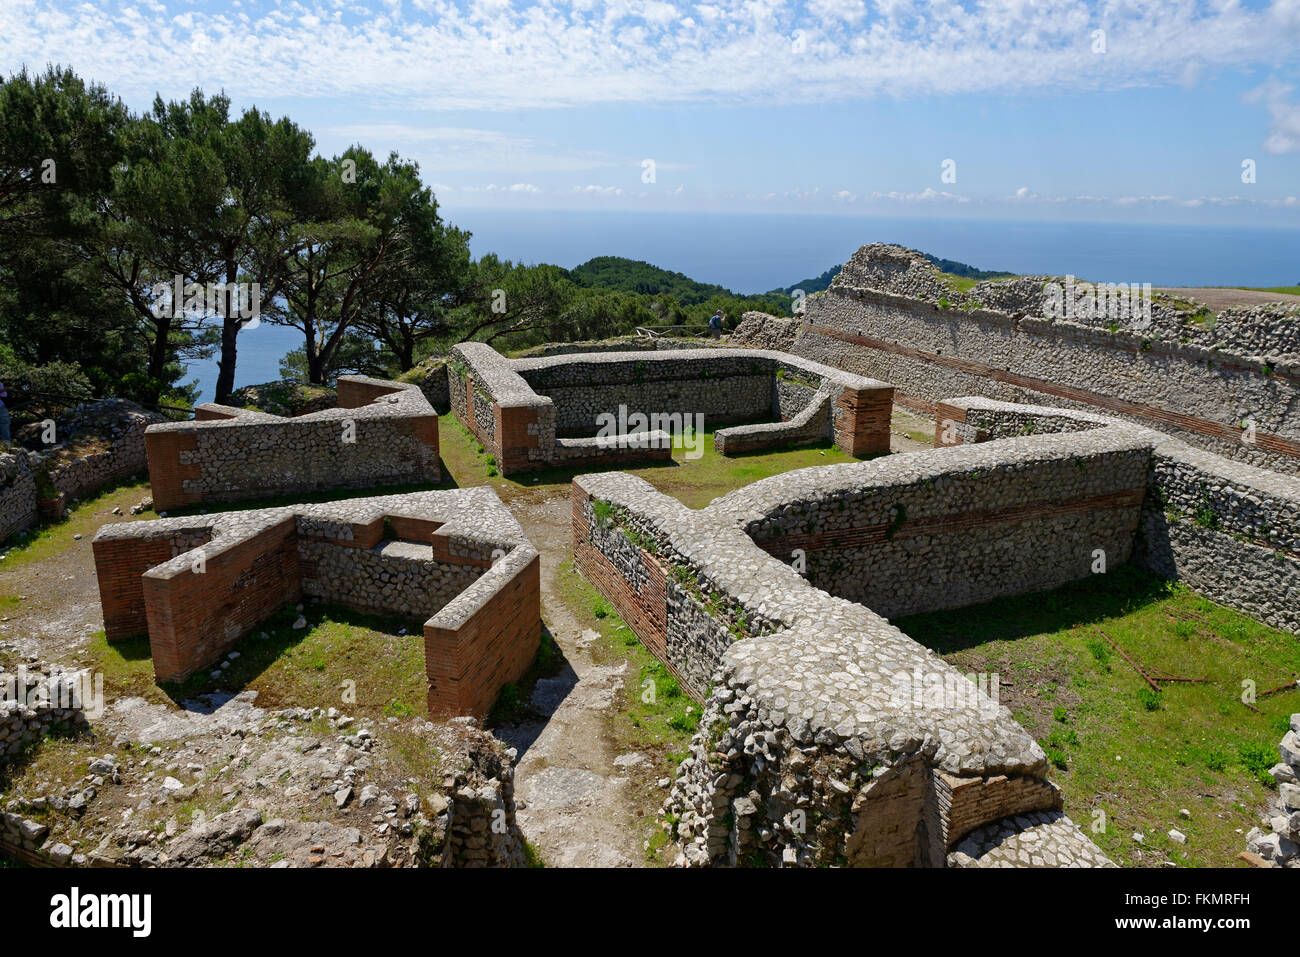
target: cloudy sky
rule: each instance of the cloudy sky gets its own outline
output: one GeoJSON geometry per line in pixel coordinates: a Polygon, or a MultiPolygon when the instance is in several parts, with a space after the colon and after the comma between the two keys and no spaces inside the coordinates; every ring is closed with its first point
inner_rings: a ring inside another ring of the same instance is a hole
{"type": "Polygon", "coordinates": [[[413,157],[445,206],[601,210],[709,210],[1300,225],[1300,2],[1003,0],[915,3],[908,0],[717,0],[705,3],[646,0],[544,2],[417,0],[4,0],[0,5],[0,73],[60,63],[106,85],[139,110],[157,94],[180,98],[195,86],[294,119],[314,132],[321,152],[334,153],[352,142],[413,157]]]}

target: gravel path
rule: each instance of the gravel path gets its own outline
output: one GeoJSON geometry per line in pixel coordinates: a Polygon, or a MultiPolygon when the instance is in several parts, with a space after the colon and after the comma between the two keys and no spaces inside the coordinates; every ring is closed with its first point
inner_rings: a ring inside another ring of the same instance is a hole
{"type": "Polygon", "coordinates": [[[615,763],[618,756],[609,744],[610,717],[626,677],[627,663],[595,664],[588,650],[596,632],[585,631],[558,593],[556,574],[559,566],[571,556],[570,501],[566,493],[539,503],[513,506],[512,511],[541,555],[543,619],[568,663],[559,676],[538,681],[531,704],[547,718],[499,730],[497,735],[521,750],[516,770],[517,821],[526,837],[537,847],[548,867],[623,867],[643,864],[642,835],[627,777],[615,763]]]}

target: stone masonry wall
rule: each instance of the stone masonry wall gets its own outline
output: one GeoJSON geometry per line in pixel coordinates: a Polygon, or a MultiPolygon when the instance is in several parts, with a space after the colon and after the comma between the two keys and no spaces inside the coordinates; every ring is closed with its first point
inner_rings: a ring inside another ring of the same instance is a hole
{"type": "Polygon", "coordinates": [[[715,348],[562,354],[509,361],[481,342],[454,346],[448,366],[452,411],[500,463],[503,474],[564,465],[604,465],[672,455],[660,442],[623,442],[621,431],[642,432],[632,416],[647,416],[646,439],[656,430],[694,428],[696,414],[703,415],[705,429],[718,424],[759,420],[760,424],[731,426],[715,433],[715,447],[724,453],[830,439],[853,456],[887,452],[893,387],[793,357],[760,351],[715,348]],[[603,414],[619,424],[620,435],[597,436],[603,414]]]}
{"type": "MultiPolygon", "coordinates": [[[[911,252],[894,247],[864,247],[854,256],[859,268],[844,270],[825,293],[807,298],[803,322],[748,316],[731,341],[742,346],[789,342],[787,350],[822,363],[895,383],[900,401],[928,411],[946,395],[978,395],[994,399],[1101,412],[1169,433],[1191,445],[1274,470],[1300,473],[1300,422],[1290,413],[1300,392],[1300,363],[1292,353],[1258,355],[1250,350],[1271,348],[1254,337],[1205,337],[1193,326],[1139,330],[1124,324],[1112,329],[1096,322],[1045,318],[1038,306],[1045,277],[1016,281],[1014,290],[997,283],[980,283],[980,292],[962,296],[935,278],[933,267],[911,265],[911,252]],[[1239,441],[1246,421],[1253,421],[1259,437],[1252,445],[1239,441]],[[883,266],[906,259],[905,281],[883,266]]],[[[1280,326],[1297,327],[1294,318],[1280,326]]]]}
{"type": "Polygon", "coordinates": [[[520,679],[535,657],[540,639],[540,583],[537,552],[490,488],[436,491],[102,526],[92,543],[107,637],[112,642],[148,630],[157,681],[178,681],[216,661],[268,616],[307,595],[376,613],[424,619],[431,708],[434,713],[483,715],[503,684],[520,679]],[[448,676],[456,676],[458,694],[445,693],[448,676]]]}
{"type": "Polygon", "coordinates": [[[16,757],[55,728],[75,733],[88,727],[85,712],[86,702],[81,699],[83,684],[73,675],[34,665],[10,671],[0,669],[0,766],[16,757]]]}
{"type": "Polygon", "coordinates": [[[135,476],[146,468],[144,433],[150,424],[162,421],[161,417],[125,400],[107,399],[80,405],[69,411],[57,426],[56,435],[67,437],[66,441],[42,452],[31,452],[18,447],[7,453],[0,453],[0,542],[12,534],[32,528],[38,521],[37,473],[45,473],[53,490],[69,499],[84,497],[111,483],[135,476]]]}
{"type": "Polygon", "coordinates": [[[336,488],[357,488],[439,480],[437,415],[416,385],[344,375],[338,382],[339,407],[291,418],[212,404],[198,407],[195,421],[150,426],[145,437],[155,507],[161,510],[204,502],[230,501],[336,488]]]}
{"type": "Polygon", "coordinates": [[[1125,563],[1131,555],[1150,461],[1150,444],[1111,429],[1059,437],[1023,437],[998,443],[998,454],[984,459],[952,458],[948,451],[892,456],[876,462],[793,472],[767,479],[727,495],[710,507],[735,519],[765,551],[788,563],[801,556],[810,583],[840,597],[859,602],[888,617],[978,603],[997,596],[1045,590],[1090,575],[1098,548],[1104,550],[1109,567],[1125,563]]]}
{"type": "Polygon", "coordinates": [[[556,408],[556,429],[559,436],[588,436],[597,433],[599,416],[606,414],[617,417],[621,405],[630,413],[680,413],[687,416],[703,414],[706,426],[765,420],[773,415],[771,372],[757,359],[733,356],[726,351],[705,349],[631,356],[615,353],[589,358],[578,356],[550,357],[516,361],[515,368],[534,390],[551,398],[556,408]]]}
{"type": "Polygon", "coordinates": [[[0,454],[0,543],[9,536],[33,527],[37,520],[37,492],[35,476],[31,470],[29,453],[22,449],[16,449],[12,452],[0,454]]]}
{"type": "Polygon", "coordinates": [[[1134,561],[1164,577],[1179,580],[1209,598],[1238,609],[1277,628],[1300,635],[1300,612],[1292,596],[1300,593],[1300,478],[1251,466],[1189,446],[1162,433],[1135,427],[1098,415],[992,401],[977,397],[965,397],[940,403],[936,442],[943,445],[945,422],[952,424],[946,436],[954,442],[982,441],[1035,432],[1122,429],[1148,443],[1152,449],[1134,561]]]}
{"type": "Polygon", "coordinates": [[[337,602],[359,610],[421,619],[427,617],[431,609],[441,608],[481,576],[484,569],[474,564],[437,561],[432,544],[388,538],[369,548],[300,537],[297,548],[298,560],[302,567],[302,593],[317,600],[337,602]]]}
{"type": "MultiPolygon", "coordinates": [[[[788,565],[763,552],[744,531],[743,510],[716,506],[694,511],[627,474],[609,473],[574,478],[575,554],[584,573],[610,599],[650,650],[680,673],[682,661],[670,653],[667,637],[675,617],[701,637],[726,629],[716,667],[704,686],[697,677],[687,684],[706,698],[701,724],[664,807],[668,824],[682,848],[680,864],[822,865],[944,865],[948,850],[970,829],[1035,810],[1057,810],[1060,798],[1048,781],[1042,750],[1012,717],[939,657],[912,641],[869,608],[819,591],[788,565]],[[936,675],[958,692],[940,708],[922,704],[909,689],[918,675],[936,675]],[[669,580],[688,594],[691,603],[673,602],[666,593],[669,580]]],[[[1070,842],[1062,842],[1062,860],[1081,861],[1069,848],[1088,841],[1076,829],[1070,842]]]]}

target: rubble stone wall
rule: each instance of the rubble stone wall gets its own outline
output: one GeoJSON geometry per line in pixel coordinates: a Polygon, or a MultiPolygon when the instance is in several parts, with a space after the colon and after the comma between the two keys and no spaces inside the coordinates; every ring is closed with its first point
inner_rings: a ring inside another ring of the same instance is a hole
{"type": "Polygon", "coordinates": [[[290,418],[211,404],[197,407],[195,421],[151,425],[144,435],[155,508],[162,510],[205,502],[221,502],[338,488],[359,488],[440,480],[437,416],[417,385],[343,375],[338,382],[338,407],[290,418]]]}
{"type": "Polygon", "coordinates": [[[574,464],[611,464],[672,455],[659,441],[623,441],[625,435],[638,433],[647,439],[659,430],[674,436],[701,424],[704,429],[739,422],[715,434],[715,448],[724,453],[829,440],[856,457],[888,451],[892,386],[790,356],[763,351],[714,348],[571,353],[510,360],[480,342],[454,346],[448,365],[452,410],[500,464],[503,474],[574,464]]]}
{"type": "Polygon", "coordinates": [[[12,535],[35,526],[37,519],[37,490],[35,477],[30,465],[29,453],[21,449],[16,449],[12,452],[0,454],[0,543],[12,535]]]}
{"type": "MultiPolygon", "coordinates": [[[[1060,798],[1046,778],[1046,761],[1039,747],[1006,711],[947,663],[861,604],[830,595],[760,548],[747,532],[754,504],[726,498],[695,511],[623,472],[578,476],[572,485],[575,552],[579,566],[643,640],[705,702],[701,724],[664,809],[685,864],[944,866],[949,852],[970,830],[1032,811],[1059,811],[1060,798]],[[919,701],[914,683],[934,676],[955,695],[938,708],[919,701]],[[674,631],[691,636],[694,644],[669,643],[674,631]]],[[[1107,862],[1071,824],[1059,843],[1060,861],[1082,865],[1107,862]]],[[[1003,454],[947,460],[952,471],[977,469],[1003,454]]],[[[867,470],[884,462],[803,470],[805,478],[843,469],[867,470]]],[[[1028,450],[1040,454],[1050,440],[1028,450]]]]}
{"type": "Polygon", "coordinates": [[[126,400],[107,399],[74,407],[57,425],[55,435],[64,439],[57,445],[39,453],[15,447],[8,453],[0,453],[0,540],[35,526],[38,520],[38,473],[47,476],[54,492],[70,499],[85,497],[107,485],[134,477],[146,468],[144,433],[148,425],[162,421],[162,417],[126,400]],[[94,437],[84,434],[93,429],[94,437]]]}
{"type": "Polygon", "coordinates": [[[987,282],[964,294],[945,286],[918,254],[895,247],[863,247],[826,292],[807,298],[802,322],[748,314],[731,341],[742,347],[779,347],[824,364],[895,383],[900,401],[929,412],[945,396],[966,395],[1099,412],[1169,433],[1189,444],[1232,458],[1279,471],[1300,472],[1300,421],[1291,413],[1300,394],[1300,354],[1294,351],[1296,317],[1234,323],[1222,316],[1217,324],[1230,331],[1218,336],[1213,322],[1180,322],[1159,316],[1149,329],[1130,324],[1044,317],[1042,286],[1052,277],[1031,277],[1004,284],[987,282]],[[1245,421],[1253,422],[1258,439],[1249,445],[1240,441],[1245,421]]]}
{"type": "Polygon", "coordinates": [[[1193,447],[1161,432],[1136,427],[1099,415],[965,397],[941,402],[936,430],[936,444],[986,441],[1027,434],[1121,428],[1149,444],[1152,449],[1133,560],[1165,578],[1182,581],[1197,592],[1283,630],[1300,635],[1300,613],[1293,596],[1300,593],[1300,477],[1259,468],[1193,447]]]}

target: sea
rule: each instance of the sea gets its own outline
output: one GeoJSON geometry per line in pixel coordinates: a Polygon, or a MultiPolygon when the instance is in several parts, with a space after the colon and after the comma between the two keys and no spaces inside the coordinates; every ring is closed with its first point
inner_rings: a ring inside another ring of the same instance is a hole
{"type": "MultiPolygon", "coordinates": [[[[1097,282],[1151,283],[1156,286],[1279,286],[1300,284],[1300,229],[1119,223],[916,219],[873,217],[715,213],[637,213],[444,209],[445,219],[472,232],[471,248],[475,257],[490,252],[519,263],[549,263],[570,268],[602,254],[637,259],[742,293],[761,292],[809,279],[846,260],[861,245],[872,242],[894,242],[979,268],[1027,274],[1075,275],[1097,282]]],[[[263,323],[239,336],[236,387],[279,379],[279,359],[303,343],[300,331],[263,323]]],[[[190,363],[185,381],[198,381],[201,402],[213,398],[217,371],[216,358],[190,363]]]]}

